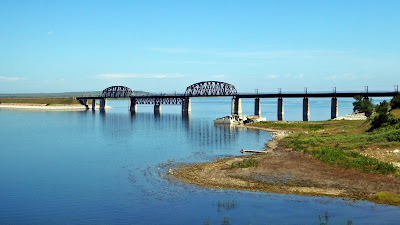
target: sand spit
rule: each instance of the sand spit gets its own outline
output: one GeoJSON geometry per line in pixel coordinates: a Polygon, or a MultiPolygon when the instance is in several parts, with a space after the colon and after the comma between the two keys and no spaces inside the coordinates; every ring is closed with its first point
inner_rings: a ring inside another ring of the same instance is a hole
{"type": "MultiPolygon", "coordinates": [[[[78,111],[82,110],[83,111],[88,109],[83,105],[78,104],[70,105],[56,105],[36,104],[32,104],[12,103],[3,104],[5,103],[1,104],[0,105],[0,110],[1,108],[10,109],[31,110],[35,110],[54,111],[78,111]]],[[[100,109],[99,105],[96,105],[96,109],[100,109]]],[[[107,110],[108,109],[112,108],[109,106],[107,106],[107,110]]]]}

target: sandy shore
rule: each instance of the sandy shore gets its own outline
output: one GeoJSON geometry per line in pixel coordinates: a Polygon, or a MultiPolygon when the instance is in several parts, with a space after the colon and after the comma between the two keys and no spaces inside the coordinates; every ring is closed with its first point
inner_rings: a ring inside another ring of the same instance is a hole
{"type": "MultiPolygon", "coordinates": [[[[5,103],[1,104],[0,103],[0,108],[11,109],[31,110],[36,110],[55,111],[72,111],[87,110],[85,106],[80,104],[68,105],[56,105],[36,104],[31,104],[11,103],[3,104],[5,103]]],[[[96,105],[96,109],[100,109],[99,105],[96,105]]],[[[108,109],[112,108],[109,106],[107,106],[107,110],[108,109]]],[[[89,108],[91,109],[91,105],[89,108]]]]}

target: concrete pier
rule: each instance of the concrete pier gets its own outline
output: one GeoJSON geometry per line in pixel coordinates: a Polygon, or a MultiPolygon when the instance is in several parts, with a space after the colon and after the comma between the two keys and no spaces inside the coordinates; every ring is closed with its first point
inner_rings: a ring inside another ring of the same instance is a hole
{"type": "Polygon", "coordinates": [[[95,110],[96,102],[96,100],[94,99],[92,99],[92,110],[95,110]]]}
{"type": "Polygon", "coordinates": [[[332,97],[331,104],[331,119],[334,119],[338,117],[338,102],[336,97],[334,97],[333,99],[332,97]]]}
{"type": "Polygon", "coordinates": [[[309,111],[309,99],[306,97],[304,97],[303,100],[303,121],[309,121],[310,116],[309,111]]]}
{"type": "Polygon", "coordinates": [[[100,110],[105,110],[107,106],[107,100],[108,99],[104,98],[100,100],[100,110]]]}
{"type": "Polygon", "coordinates": [[[136,100],[131,98],[130,99],[129,104],[129,108],[130,112],[135,113],[137,112],[137,107],[136,100]]]}
{"type": "Polygon", "coordinates": [[[188,97],[187,97],[183,99],[182,110],[182,112],[191,112],[191,99],[188,97]]]}
{"type": "Polygon", "coordinates": [[[82,101],[83,105],[85,106],[87,110],[89,109],[88,102],[88,101],[89,100],[85,99],[83,100],[82,101]]]}
{"type": "Polygon", "coordinates": [[[254,115],[261,117],[261,113],[260,100],[259,98],[255,98],[255,104],[254,111],[254,115]]]}
{"type": "Polygon", "coordinates": [[[154,107],[154,113],[156,114],[160,114],[161,112],[161,105],[159,104],[155,104],[154,107]]]}
{"type": "Polygon", "coordinates": [[[232,100],[232,115],[238,115],[241,119],[242,115],[242,108],[241,99],[239,98],[235,98],[235,96],[232,100]]]}
{"type": "Polygon", "coordinates": [[[277,117],[278,121],[283,121],[284,119],[284,107],[283,98],[278,98],[278,104],[277,117]]]}

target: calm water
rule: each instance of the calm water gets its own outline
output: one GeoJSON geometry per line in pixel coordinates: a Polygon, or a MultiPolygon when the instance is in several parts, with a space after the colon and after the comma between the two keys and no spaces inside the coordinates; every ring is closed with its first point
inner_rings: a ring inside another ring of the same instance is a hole
{"type": "MultiPolygon", "coordinates": [[[[252,149],[263,149],[264,143],[272,138],[268,132],[253,130],[234,129],[221,126],[214,126],[212,119],[230,114],[230,98],[218,98],[216,99],[192,99],[192,111],[191,118],[182,118],[179,106],[163,106],[161,116],[154,116],[152,106],[138,106],[139,114],[129,115],[127,101],[107,101],[113,108],[105,113],[95,112],[50,112],[11,110],[0,109],[0,224],[208,224],[220,224],[225,220],[232,224],[319,224],[318,215],[328,212],[330,224],[346,224],[349,219],[355,224],[400,224],[400,209],[396,207],[372,204],[367,202],[352,202],[347,200],[318,197],[307,197],[240,191],[233,191],[206,189],[169,181],[163,177],[168,166],[175,163],[206,161],[219,156],[238,155],[241,148],[252,149]],[[218,207],[218,202],[235,201],[235,208],[218,207]]],[[[310,99],[311,120],[321,120],[330,118],[330,101],[326,99],[310,99]]],[[[302,99],[285,100],[285,120],[301,120],[302,99]]],[[[262,100],[262,114],[270,120],[276,120],[276,100],[262,100]]],[[[339,115],[351,113],[351,100],[339,99],[339,115]]],[[[253,114],[253,100],[243,100],[243,114],[253,114]]]]}

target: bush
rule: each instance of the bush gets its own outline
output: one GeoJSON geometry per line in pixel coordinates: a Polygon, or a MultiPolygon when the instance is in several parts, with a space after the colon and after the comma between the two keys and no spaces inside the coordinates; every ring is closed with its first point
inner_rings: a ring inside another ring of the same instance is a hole
{"type": "Polygon", "coordinates": [[[400,108],[400,94],[396,94],[398,95],[394,96],[390,102],[391,109],[396,109],[400,108]]]}
{"type": "Polygon", "coordinates": [[[365,116],[369,117],[372,115],[374,108],[373,104],[372,103],[372,99],[371,99],[364,97],[358,95],[353,98],[357,101],[353,102],[353,111],[357,111],[363,113],[365,113],[365,116]]]}
{"type": "Polygon", "coordinates": [[[389,105],[385,100],[378,105],[376,107],[376,114],[371,120],[371,125],[372,125],[370,130],[373,130],[380,127],[384,127],[386,126],[393,125],[399,122],[399,119],[395,117],[389,113],[389,105]]]}

